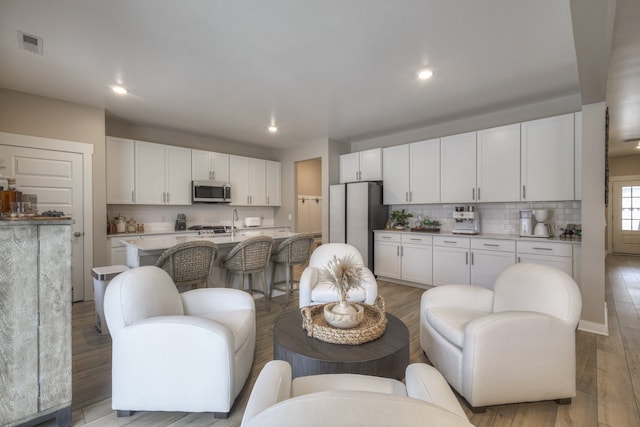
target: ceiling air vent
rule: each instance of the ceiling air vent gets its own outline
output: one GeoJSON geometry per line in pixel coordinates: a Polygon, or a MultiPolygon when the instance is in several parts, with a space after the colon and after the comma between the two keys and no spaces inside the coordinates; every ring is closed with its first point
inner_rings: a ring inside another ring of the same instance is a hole
{"type": "Polygon", "coordinates": [[[40,37],[32,35],[18,31],[19,47],[32,53],[36,54],[43,55],[43,39],[40,37]]]}

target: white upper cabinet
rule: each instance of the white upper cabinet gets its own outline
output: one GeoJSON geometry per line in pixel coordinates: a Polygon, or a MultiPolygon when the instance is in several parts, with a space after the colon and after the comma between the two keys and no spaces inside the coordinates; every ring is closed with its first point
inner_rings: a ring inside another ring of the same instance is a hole
{"type": "Polygon", "coordinates": [[[261,159],[230,155],[230,178],[232,198],[231,205],[248,206],[279,206],[281,202],[281,180],[280,176],[281,170],[280,162],[269,161],[261,159]]]}
{"type": "Polygon", "coordinates": [[[225,183],[229,181],[229,155],[227,154],[197,150],[192,150],[192,180],[204,180],[215,181],[225,183]]]}
{"type": "Polygon", "coordinates": [[[519,201],[520,194],[520,124],[515,124],[479,131],[477,133],[477,151],[476,202],[496,202],[519,201]]]}
{"type": "Polygon", "coordinates": [[[410,182],[409,175],[409,144],[404,144],[383,149],[383,203],[386,205],[409,203],[410,182]]]}
{"type": "Polygon", "coordinates": [[[383,149],[383,200],[385,204],[436,203],[440,201],[440,139],[430,140],[390,147],[383,149]]]}
{"type": "Polygon", "coordinates": [[[190,204],[191,172],[191,150],[184,148],[146,142],[135,141],[135,182],[136,186],[135,197],[136,204],[159,204],[186,205],[190,204]]]}
{"type": "Polygon", "coordinates": [[[340,158],[340,183],[344,183],[362,181],[379,181],[383,179],[382,168],[382,148],[377,148],[359,152],[341,155],[340,158]]]}
{"type": "Polygon", "coordinates": [[[409,171],[410,169],[410,203],[438,203],[440,200],[440,180],[441,176],[440,161],[440,139],[433,139],[410,144],[409,171]]]}
{"type": "Polygon", "coordinates": [[[441,154],[441,203],[476,202],[476,132],[471,132],[463,134],[445,137],[441,138],[440,150],[441,154]]]}
{"type": "Polygon", "coordinates": [[[266,205],[271,206],[281,206],[281,163],[276,161],[266,161],[266,205]]]}
{"type": "Polygon", "coordinates": [[[133,140],[111,137],[106,137],[106,150],[107,204],[131,204],[135,203],[135,175],[134,148],[135,144],[133,140]]]}
{"type": "Polygon", "coordinates": [[[541,201],[574,200],[574,113],[521,123],[522,124],[521,149],[521,200],[526,201],[541,201]]]}

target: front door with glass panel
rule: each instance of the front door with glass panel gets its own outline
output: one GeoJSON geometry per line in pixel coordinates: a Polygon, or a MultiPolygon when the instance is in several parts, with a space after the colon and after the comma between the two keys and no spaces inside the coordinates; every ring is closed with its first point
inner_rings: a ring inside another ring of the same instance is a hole
{"type": "Polygon", "coordinates": [[[613,253],[640,254],[640,180],[636,179],[630,179],[628,180],[617,180],[612,183],[612,205],[613,213],[612,217],[613,237],[613,253]]]}

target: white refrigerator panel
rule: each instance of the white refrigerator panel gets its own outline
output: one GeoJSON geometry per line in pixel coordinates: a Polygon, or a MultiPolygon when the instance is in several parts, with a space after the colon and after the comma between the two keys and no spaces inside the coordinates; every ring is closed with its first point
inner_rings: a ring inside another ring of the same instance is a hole
{"type": "Polygon", "coordinates": [[[361,183],[348,183],[346,192],[347,200],[346,220],[347,228],[347,243],[357,248],[361,254],[365,263],[365,267],[369,267],[368,263],[370,230],[369,227],[369,210],[370,206],[369,193],[369,182],[363,182],[361,183]]]}
{"type": "Polygon", "coordinates": [[[329,227],[329,243],[346,243],[346,187],[344,184],[330,185],[329,227]]]}

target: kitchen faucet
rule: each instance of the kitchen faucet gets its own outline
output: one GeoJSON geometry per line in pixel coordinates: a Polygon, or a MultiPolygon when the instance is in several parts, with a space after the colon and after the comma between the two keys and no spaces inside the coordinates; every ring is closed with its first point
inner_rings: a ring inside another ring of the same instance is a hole
{"type": "Polygon", "coordinates": [[[238,220],[238,215],[237,210],[238,209],[234,208],[232,210],[231,237],[233,239],[235,235],[235,221],[238,220]]]}

